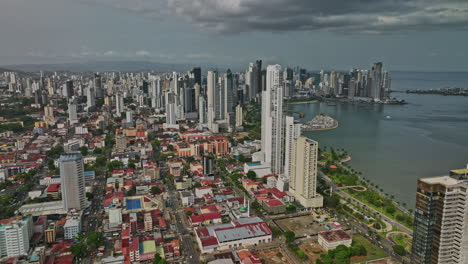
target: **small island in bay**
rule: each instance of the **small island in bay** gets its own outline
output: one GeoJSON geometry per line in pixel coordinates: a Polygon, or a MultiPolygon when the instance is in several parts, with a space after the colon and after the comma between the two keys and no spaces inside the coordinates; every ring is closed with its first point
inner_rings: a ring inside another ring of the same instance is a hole
{"type": "Polygon", "coordinates": [[[339,124],[337,120],[331,117],[324,114],[320,114],[316,116],[311,120],[302,125],[302,130],[305,131],[316,131],[329,130],[337,128],[339,124]]]}

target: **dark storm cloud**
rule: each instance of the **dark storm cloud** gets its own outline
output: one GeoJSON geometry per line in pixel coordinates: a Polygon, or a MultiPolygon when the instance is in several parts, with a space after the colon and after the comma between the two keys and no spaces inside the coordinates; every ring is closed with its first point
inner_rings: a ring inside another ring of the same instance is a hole
{"type": "Polygon", "coordinates": [[[191,23],[205,30],[223,33],[235,33],[249,31],[309,31],[320,30],[325,31],[373,33],[387,33],[420,30],[439,30],[443,29],[460,30],[468,30],[468,1],[452,0],[137,0],[133,1],[123,0],[79,0],[84,2],[102,4],[142,13],[159,18],[168,16],[185,18],[191,23]]]}

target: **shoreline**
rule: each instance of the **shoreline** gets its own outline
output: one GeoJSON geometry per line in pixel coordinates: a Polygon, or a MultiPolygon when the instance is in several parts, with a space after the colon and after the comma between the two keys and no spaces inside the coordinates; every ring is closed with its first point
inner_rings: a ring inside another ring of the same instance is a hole
{"type": "Polygon", "coordinates": [[[311,101],[291,102],[286,102],[286,105],[292,105],[303,104],[316,103],[320,101],[316,100],[311,100],[311,101]]]}

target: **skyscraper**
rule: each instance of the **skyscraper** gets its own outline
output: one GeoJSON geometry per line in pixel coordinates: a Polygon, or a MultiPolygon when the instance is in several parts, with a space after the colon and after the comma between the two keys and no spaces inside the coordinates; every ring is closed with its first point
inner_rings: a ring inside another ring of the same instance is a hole
{"type": "Polygon", "coordinates": [[[234,92],[233,76],[231,71],[232,70],[228,69],[224,76],[224,105],[224,117],[227,118],[228,114],[228,113],[233,112],[234,108],[235,95],[234,92]]]}
{"type": "Polygon", "coordinates": [[[444,176],[419,179],[417,185],[417,191],[412,248],[413,256],[413,263],[418,264],[463,264],[468,263],[468,178],[466,177],[467,169],[465,175],[459,177],[453,176],[444,176]]]}
{"type": "Polygon", "coordinates": [[[309,208],[314,207],[319,207],[323,206],[323,198],[320,194],[316,194],[318,148],[318,144],[317,142],[302,136],[301,136],[294,140],[294,145],[292,153],[292,157],[290,179],[290,186],[289,191],[294,194],[295,198],[305,207],[309,208]]]}
{"type": "Polygon", "coordinates": [[[71,98],[74,94],[73,82],[72,80],[68,80],[63,87],[63,96],[66,98],[71,98]]]}
{"type": "Polygon", "coordinates": [[[383,97],[383,93],[382,88],[383,90],[382,83],[382,64],[383,63],[379,62],[378,63],[374,63],[369,74],[370,74],[369,78],[370,78],[369,82],[370,88],[370,97],[377,101],[381,100],[383,97]]]}
{"type": "Polygon", "coordinates": [[[95,91],[93,87],[89,87],[86,89],[87,105],[87,109],[89,110],[94,108],[95,106],[95,91]]]}
{"type": "Polygon", "coordinates": [[[73,209],[80,210],[84,209],[86,206],[85,183],[84,172],[84,168],[82,155],[78,152],[68,152],[60,156],[59,162],[60,174],[61,178],[62,198],[64,209],[67,210],[73,209]]]}
{"type": "Polygon", "coordinates": [[[121,117],[121,114],[124,110],[124,105],[123,96],[121,94],[117,93],[115,96],[116,111],[116,115],[119,117],[121,117]]]}
{"type": "Polygon", "coordinates": [[[166,124],[171,125],[176,125],[176,120],[177,118],[176,113],[177,109],[176,102],[176,96],[173,92],[170,92],[166,93],[166,124]]]}
{"type": "Polygon", "coordinates": [[[201,86],[202,85],[202,81],[201,68],[199,67],[196,67],[192,68],[191,72],[193,76],[194,82],[194,84],[197,84],[201,86]]]}
{"type": "Polygon", "coordinates": [[[77,104],[75,98],[73,98],[69,101],[68,106],[69,120],[70,124],[73,124],[78,122],[77,111],[77,104]]]}
{"type": "Polygon", "coordinates": [[[44,107],[44,121],[47,122],[51,123],[55,122],[54,114],[53,111],[53,107],[49,105],[48,105],[44,107]]]}
{"type": "Polygon", "coordinates": [[[270,65],[267,67],[266,90],[262,92],[262,111],[261,115],[262,119],[261,135],[262,145],[262,150],[264,153],[264,162],[271,165],[271,169],[272,173],[280,174],[283,170],[283,130],[284,132],[283,123],[283,81],[282,79],[283,75],[280,65],[270,65]]]}
{"type": "Polygon", "coordinates": [[[208,71],[207,80],[207,121],[210,127],[213,122],[214,122],[215,118],[215,92],[217,85],[218,80],[218,76],[217,71],[208,71]]]}
{"type": "Polygon", "coordinates": [[[101,77],[99,73],[96,73],[94,77],[94,86],[97,99],[98,98],[103,98],[104,96],[104,91],[102,85],[102,81],[101,77]]]}

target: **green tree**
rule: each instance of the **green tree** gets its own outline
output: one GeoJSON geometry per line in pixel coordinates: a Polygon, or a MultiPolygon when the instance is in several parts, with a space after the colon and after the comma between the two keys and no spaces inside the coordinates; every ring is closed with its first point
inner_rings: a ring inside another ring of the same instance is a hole
{"type": "Polygon", "coordinates": [[[292,231],[285,231],[287,232],[283,232],[285,233],[283,234],[286,240],[286,244],[287,243],[289,244],[294,242],[296,238],[295,233],[292,231]]]}
{"type": "Polygon", "coordinates": [[[160,194],[161,192],[161,191],[157,186],[153,186],[152,188],[151,186],[151,192],[153,195],[160,194]]]}
{"type": "Polygon", "coordinates": [[[404,247],[400,245],[394,245],[393,247],[393,251],[397,254],[401,256],[405,256],[407,252],[406,251],[404,247]]]}
{"type": "Polygon", "coordinates": [[[93,154],[98,155],[102,154],[102,149],[100,148],[96,148],[93,150],[93,154]]]}
{"type": "Polygon", "coordinates": [[[192,211],[185,211],[185,213],[187,216],[191,216],[193,214],[192,211]]]}
{"type": "Polygon", "coordinates": [[[88,148],[84,146],[83,146],[79,148],[80,151],[83,156],[89,155],[88,154],[88,148]]]}
{"type": "Polygon", "coordinates": [[[247,178],[252,179],[250,180],[255,180],[257,176],[255,172],[253,171],[248,171],[247,174],[247,178]]]}

